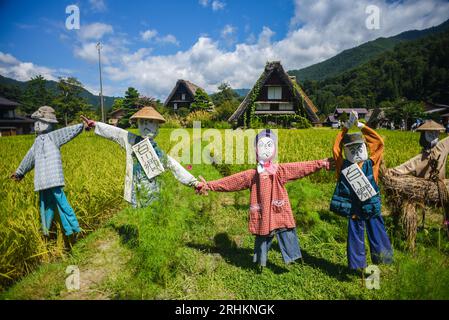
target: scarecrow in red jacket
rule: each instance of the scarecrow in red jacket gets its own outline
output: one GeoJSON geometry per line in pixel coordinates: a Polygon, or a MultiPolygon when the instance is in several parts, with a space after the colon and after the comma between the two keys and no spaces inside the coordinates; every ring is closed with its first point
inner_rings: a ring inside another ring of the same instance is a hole
{"type": "Polygon", "coordinates": [[[348,218],[348,229],[347,248],[348,264],[350,269],[364,269],[366,265],[365,234],[365,228],[367,229],[368,239],[370,247],[371,259],[374,264],[383,263],[391,263],[393,254],[389,238],[386,232],[381,213],[381,201],[378,184],[379,169],[384,149],[383,138],[372,129],[358,121],[357,112],[352,112],[350,118],[336,138],[333,150],[334,158],[336,162],[337,184],[331,201],[330,210],[337,214],[348,218]],[[362,133],[347,133],[354,123],[360,129],[362,133]],[[368,157],[367,145],[371,153],[368,157]]]}
{"type": "Polygon", "coordinates": [[[251,169],[217,180],[207,182],[203,180],[197,187],[198,193],[205,194],[208,190],[223,192],[238,191],[250,188],[249,231],[255,235],[254,262],[262,266],[266,266],[268,252],[271,246],[274,235],[276,235],[284,262],[289,263],[302,257],[296,230],[296,226],[285,185],[286,183],[306,176],[324,168],[329,171],[332,159],[327,159],[279,164],[274,164],[272,161],[276,154],[276,144],[277,138],[273,132],[268,129],[261,132],[256,136],[255,143],[256,155],[258,164],[256,169],[251,169]]]}

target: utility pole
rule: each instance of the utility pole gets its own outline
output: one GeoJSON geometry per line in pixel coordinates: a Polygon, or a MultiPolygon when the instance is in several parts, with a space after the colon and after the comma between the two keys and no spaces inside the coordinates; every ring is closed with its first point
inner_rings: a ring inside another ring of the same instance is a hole
{"type": "Polygon", "coordinates": [[[99,66],[100,84],[100,98],[101,112],[101,116],[102,122],[105,122],[104,109],[103,97],[102,86],[102,81],[101,62],[101,47],[102,47],[100,42],[98,42],[96,46],[97,50],[98,50],[99,66]]]}

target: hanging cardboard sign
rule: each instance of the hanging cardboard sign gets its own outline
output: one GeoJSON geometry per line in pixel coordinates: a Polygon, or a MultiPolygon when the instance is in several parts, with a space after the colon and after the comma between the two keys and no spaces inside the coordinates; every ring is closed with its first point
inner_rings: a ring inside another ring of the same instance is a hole
{"type": "Polygon", "coordinates": [[[377,193],[363,172],[357,164],[352,164],[352,165],[340,171],[347,180],[358,197],[362,202],[367,200],[376,195],[377,193]]]}
{"type": "Polygon", "coordinates": [[[156,176],[164,172],[164,168],[148,138],[147,138],[142,141],[132,146],[133,151],[135,154],[145,173],[149,179],[151,179],[156,176]]]}

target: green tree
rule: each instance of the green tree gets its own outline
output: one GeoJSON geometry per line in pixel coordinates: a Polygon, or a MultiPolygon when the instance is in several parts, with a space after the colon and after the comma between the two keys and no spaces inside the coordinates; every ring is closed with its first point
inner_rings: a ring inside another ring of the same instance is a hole
{"type": "Polygon", "coordinates": [[[83,84],[74,77],[64,78],[60,77],[57,85],[57,89],[58,93],[54,99],[52,103],[55,108],[58,117],[63,118],[65,125],[74,121],[78,120],[76,116],[81,112],[86,112],[92,111],[92,105],[88,104],[86,100],[81,95],[83,91],[83,84]]]}
{"type": "Polygon", "coordinates": [[[125,113],[123,117],[119,120],[118,126],[122,128],[126,128],[130,127],[130,123],[129,120],[132,115],[137,111],[140,105],[139,100],[139,91],[132,87],[129,87],[125,93],[125,97],[124,97],[122,105],[122,109],[124,109],[125,113]]]}
{"type": "Polygon", "coordinates": [[[231,100],[226,100],[219,105],[215,108],[216,113],[214,119],[220,121],[227,121],[229,118],[235,111],[239,105],[239,101],[237,99],[233,99],[231,100]]]}
{"type": "Polygon", "coordinates": [[[213,104],[206,92],[200,88],[198,88],[195,93],[194,100],[191,104],[191,111],[203,110],[207,110],[210,109],[213,104]]]}
{"type": "Polygon", "coordinates": [[[124,106],[123,105],[124,98],[115,98],[111,109],[113,111],[120,109],[124,106]]]}
{"type": "Polygon", "coordinates": [[[27,85],[23,93],[21,103],[22,101],[21,111],[27,114],[31,114],[41,106],[50,105],[54,98],[52,94],[46,87],[46,79],[41,75],[37,75],[27,82],[27,85]]]}
{"type": "Polygon", "coordinates": [[[219,85],[218,88],[219,91],[211,96],[211,98],[215,106],[219,106],[226,101],[229,101],[238,100],[239,96],[231,87],[229,84],[224,82],[219,85]]]}

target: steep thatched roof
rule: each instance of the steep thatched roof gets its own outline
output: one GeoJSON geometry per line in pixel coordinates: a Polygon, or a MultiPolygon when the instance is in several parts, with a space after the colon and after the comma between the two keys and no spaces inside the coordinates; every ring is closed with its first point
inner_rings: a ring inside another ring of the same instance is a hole
{"type": "Polygon", "coordinates": [[[20,104],[16,102],[10,100],[3,97],[0,97],[0,107],[18,107],[20,104]]]}
{"type": "Polygon", "coordinates": [[[183,84],[184,84],[188,91],[193,97],[194,96],[198,88],[199,89],[205,90],[200,87],[187,80],[179,79],[164,103],[166,106],[171,99],[180,85],[183,84]]]}
{"type": "MultiPolygon", "coordinates": [[[[281,64],[280,61],[275,61],[271,62],[267,62],[264,72],[261,75],[256,83],[259,83],[260,87],[263,87],[266,82],[273,73],[273,72],[277,72],[281,78],[289,87],[295,94],[296,96],[300,96],[304,103],[303,104],[306,113],[310,121],[315,124],[319,123],[319,119],[316,113],[318,110],[311,100],[308,97],[301,87],[297,84],[295,79],[290,78],[290,76],[286,73],[281,64]]],[[[256,84],[248,93],[245,98],[236,110],[231,116],[228,120],[229,122],[236,121],[241,117],[250,105],[252,103],[251,98],[256,86],[256,84]]]]}

